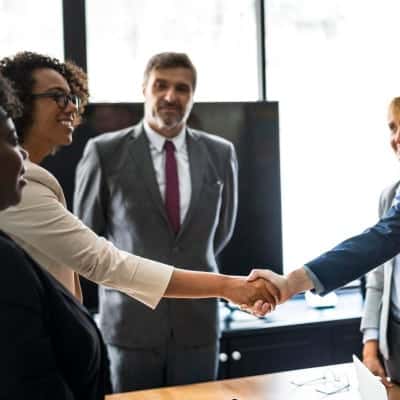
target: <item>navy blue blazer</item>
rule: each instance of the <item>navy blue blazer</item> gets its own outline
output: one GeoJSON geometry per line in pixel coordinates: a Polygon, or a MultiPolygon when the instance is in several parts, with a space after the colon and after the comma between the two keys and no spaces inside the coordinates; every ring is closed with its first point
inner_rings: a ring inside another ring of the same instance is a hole
{"type": "Polygon", "coordinates": [[[0,398],[14,399],[69,400],[101,400],[109,389],[108,362],[105,348],[99,332],[94,322],[88,313],[63,286],[56,281],[49,273],[41,268],[8,237],[0,232],[0,255],[1,277],[0,304],[0,398]]]}
{"type": "Polygon", "coordinates": [[[377,224],[358,235],[346,240],[327,252],[305,264],[314,273],[324,286],[324,291],[320,294],[325,294],[361,276],[390,259],[400,252],[400,205],[398,204],[388,210],[388,212],[379,220],[377,224]]]}

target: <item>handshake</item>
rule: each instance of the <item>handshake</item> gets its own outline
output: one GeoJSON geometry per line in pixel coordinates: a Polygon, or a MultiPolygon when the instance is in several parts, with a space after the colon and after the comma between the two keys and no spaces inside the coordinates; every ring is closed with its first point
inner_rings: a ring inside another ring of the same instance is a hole
{"type": "Polygon", "coordinates": [[[228,300],[239,305],[241,309],[260,317],[274,310],[276,306],[286,301],[296,294],[314,288],[313,283],[303,267],[293,271],[286,276],[278,274],[268,269],[256,269],[252,270],[248,277],[227,277],[228,281],[224,286],[223,297],[228,300]]]}

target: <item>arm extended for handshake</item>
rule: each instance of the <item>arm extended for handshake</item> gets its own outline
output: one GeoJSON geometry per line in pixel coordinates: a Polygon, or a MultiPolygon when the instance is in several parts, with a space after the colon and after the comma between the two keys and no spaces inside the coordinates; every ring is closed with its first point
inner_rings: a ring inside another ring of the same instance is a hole
{"type": "Polygon", "coordinates": [[[192,271],[174,268],[170,281],[164,294],[164,297],[177,298],[204,298],[219,297],[240,305],[247,310],[261,315],[262,311],[254,309],[255,304],[263,304],[264,314],[273,310],[278,302],[279,296],[279,289],[276,288],[273,282],[260,278],[256,278],[250,281],[244,276],[233,276],[214,273],[192,271]]]}
{"type": "MultiPolygon", "coordinates": [[[[278,304],[284,302],[295,294],[310,289],[315,289],[318,294],[325,294],[359,277],[387,261],[400,252],[400,204],[396,204],[373,226],[361,233],[340,243],[332,249],[322,254],[302,267],[293,271],[286,276],[282,276],[268,270],[253,270],[249,277],[250,282],[254,279],[261,278],[269,280],[279,290],[279,300],[278,304]]],[[[268,306],[259,302],[249,310],[257,315],[261,314],[268,306]]]]}

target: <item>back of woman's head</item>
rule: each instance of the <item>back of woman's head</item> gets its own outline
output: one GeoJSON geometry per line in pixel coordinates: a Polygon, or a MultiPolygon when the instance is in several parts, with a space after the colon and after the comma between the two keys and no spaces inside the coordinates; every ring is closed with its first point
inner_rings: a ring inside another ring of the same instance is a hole
{"type": "Polygon", "coordinates": [[[25,151],[19,148],[14,125],[12,119],[20,116],[22,112],[22,106],[13,89],[11,83],[0,74],[0,211],[12,205],[18,204],[21,198],[22,189],[26,182],[24,181],[23,176],[24,171],[23,160],[27,155],[25,151]]]}
{"type": "Polygon", "coordinates": [[[10,81],[5,78],[0,74],[0,107],[2,108],[2,112],[0,114],[0,119],[5,119],[8,117],[14,119],[16,119],[22,115],[22,105],[20,101],[16,95],[14,90],[10,81]]]}
{"type": "Polygon", "coordinates": [[[87,77],[85,72],[75,64],[71,62],[62,62],[55,58],[40,54],[31,52],[21,52],[12,57],[7,57],[0,60],[0,72],[11,81],[22,104],[24,110],[22,115],[14,119],[18,134],[22,143],[23,141],[25,132],[31,125],[33,121],[33,88],[35,83],[32,73],[36,70],[44,68],[53,69],[62,75],[66,80],[70,88],[72,93],[77,95],[81,101],[80,113],[82,113],[85,105],[87,104],[89,94],[87,84],[87,77]]]}

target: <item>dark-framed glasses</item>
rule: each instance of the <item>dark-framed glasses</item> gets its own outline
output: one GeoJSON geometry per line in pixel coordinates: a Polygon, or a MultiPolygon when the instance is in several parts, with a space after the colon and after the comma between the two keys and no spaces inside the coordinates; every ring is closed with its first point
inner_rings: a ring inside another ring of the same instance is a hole
{"type": "Polygon", "coordinates": [[[65,109],[68,105],[70,101],[78,110],[80,105],[81,101],[79,97],[77,95],[70,93],[69,94],[57,92],[48,92],[44,93],[32,94],[32,98],[50,98],[54,100],[61,109],[65,109]]]}

